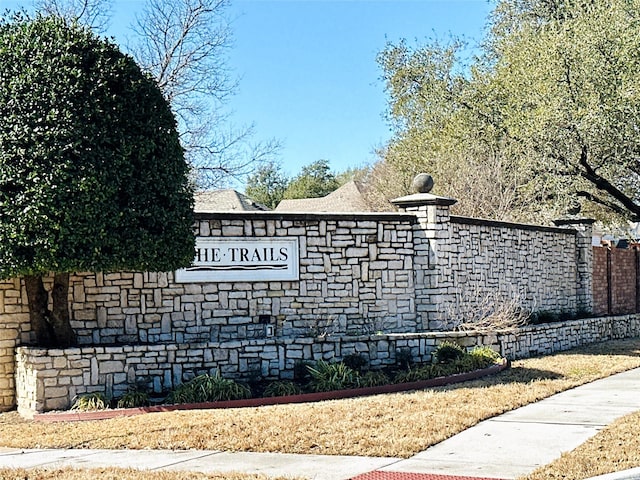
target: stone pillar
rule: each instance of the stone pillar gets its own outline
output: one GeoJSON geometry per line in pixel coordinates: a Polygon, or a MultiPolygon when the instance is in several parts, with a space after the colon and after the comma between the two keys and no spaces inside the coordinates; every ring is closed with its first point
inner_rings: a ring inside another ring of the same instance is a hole
{"type": "Polygon", "coordinates": [[[593,299],[593,248],[592,244],[593,226],[595,220],[583,218],[566,218],[553,221],[557,226],[569,228],[576,230],[575,240],[576,244],[576,270],[577,274],[576,305],[577,312],[587,313],[592,313],[594,308],[593,299]]]}
{"type": "MultiPolygon", "coordinates": [[[[401,209],[416,216],[417,222],[414,226],[414,271],[416,294],[416,310],[424,331],[438,331],[450,329],[453,323],[452,319],[447,318],[447,306],[452,305],[455,301],[453,278],[446,271],[449,264],[449,248],[451,231],[450,226],[450,207],[458,201],[452,198],[436,196],[429,193],[430,188],[420,190],[418,185],[418,193],[392,200],[392,203],[401,209]]],[[[414,182],[414,186],[420,181],[421,173],[414,182]]],[[[434,185],[430,176],[427,184],[434,185]]]]}
{"type": "Polygon", "coordinates": [[[20,279],[14,279],[0,282],[0,411],[8,411],[15,407],[16,401],[15,356],[15,349],[21,342],[22,333],[29,329],[29,320],[28,307],[26,303],[26,296],[23,291],[20,279]]]}

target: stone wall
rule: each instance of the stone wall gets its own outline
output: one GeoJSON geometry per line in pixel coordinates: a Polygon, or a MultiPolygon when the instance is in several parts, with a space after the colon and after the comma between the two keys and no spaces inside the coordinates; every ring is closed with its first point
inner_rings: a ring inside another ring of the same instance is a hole
{"type": "Polygon", "coordinates": [[[417,222],[414,226],[414,244],[421,257],[414,262],[421,268],[416,273],[417,310],[427,330],[450,330],[471,319],[481,310],[488,314],[506,305],[531,312],[542,311],[561,313],[591,312],[593,304],[592,283],[592,219],[567,219],[556,222],[562,227],[548,227],[451,216],[449,210],[456,200],[427,194],[414,194],[393,201],[397,206],[416,216],[417,222]]]}
{"type": "Polygon", "coordinates": [[[501,334],[498,339],[500,352],[509,359],[517,359],[550,354],[554,352],[563,351],[581,346],[604,341],[640,337],[640,314],[624,315],[573,320],[555,323],[527,326],[510,333],[501,334]]]}
{"type": "MultiPolygon", "coordinates": [[[[591,306],[591,247],[585,250],[585,239],[590,237],[590,229],[538,227],[450,217],[449,208],[456,200],[425,194],[418,194],[396,200],[403,213],[357,214],[291,214],[275,212],[251,212],[197,215],[196,233],[203,239],[294,239],[299,247],[298,279],[283,281],[232,281],[177,283],[174,272],[160,273],[145,272],[83,273],[71,276],[70,295],[72,324],[82,347],[100,348],[122,343],[138,348],[167,345],[234,345],[238,342],[258,341],[254,348],[266,341],[316,342],[325,337],[364,335],[379,332],[386,334],[450,330],[460,323],[463,302],[472,305],[475,293],[497,292],[504,297],[513,296],[530,310],[543,309],[559,312],[591,306]]],[[[25,291],[20,279],[0,283],[0,411],[15,406],[14,347],[32,344],[25,291]]],[[[246,362],[238,365],[242,374],[252,370],[264,371],[262,360],[259,368],[246,362]]],[[[131,378],[126,371],[117,378],[131,378]]]]}
{"type": "Polygon", "coordinates": [[[62,350],[19,347],[16,354],[18,386],[17,394],[19,412],[27,417],[37,412],[70,408],[75,396],[82,393],[101,392],[111,398],[118,398],[133,385],[138,385],[156,393],[165,392],[199,374],[220,372],[223,377],[244,380],[257,377],[269,379],[293,378],[296,363],[302,361],[337,361],[351,354],[359,354],[366,358],[374,369],[397,364],[398,352],[408,353],[415,362],[430,362],[436,345],[445,340],[456,341],[466,346],[485,344],[497,345],[495,335],[475,337],[465,333],[449,333],[372,335],[352,337],[339,337],[243,340],[219,343],[173,344],[74,348],[62,350]]]}
{"type": "Polygon", "coordinates": [[[441,276],[452,279],[453,296],[446,308],[450,309],[450,316],[465,319],[472,319],[478,310],[483,310],[489,302],[497,309],[504,308],[515,301],[521,308],[533,312],[538,311],[573,312],[577,311],[577,272],[575,231],[559,228],[532,226],[459,217],[451,217],[451,235],[448,243],[443,247],[449,254],[449,262],[439,272],[441,276]]]}
{"type": "Polygon", "coordinates": [[[334,333],[386,331],[391,332],[410,332],[419,328],[414,306],[415,297],[413,271],[414,254],[412,232],[413,217],[408,215],[319,215],[238,214],[234,215],[200,215],[198,223],[199,237],[297,238],[300,246],[300,280],[274,282],[176,283],[173,273],[91,273],[74,275],[71,279],[72,323],[81,345],[101,345],[119,343],[172,343],[214,342],[265,337],[266,326],[260,318],[266,316],[275,336],[284,337],[334,333]]]}
{"type": "Polygon", "coordinates": [[[142,385],[151,391],[164,392],[198,374],[219,371],[226,378],[246,379],[252,376],[267,378],[292,378],[295,362],[320,360],[336,361],[356,352],[366,358],[373,369],[397,364],[398,352],[408,352],[414,362],[429,362],[437,345],[444,341],[452,341],[468,348],[487,345],[511,360],[561,351],[600,341],[640,336],[640,314],[627,316],[594,318],[526,327],[510,333],[480,334],[473,332],[436,332],[416,334],[369,335],[354,337],[340,337],[242,340],[218,343],[145,345],[112,347],[85,347],[62,350],[46,350],[30,347],[19,347],[16,354],[18,407],[21,414],[28,417],[37,412],[69,408],[76,394],[100,392],[114,399],[124,394],[131,385],[142,385]]]}
{"type": "Polygon", "coordinates": [[[0,281],[0,411],[6,411],[16,405],[15,391],[16,387],[15,368],[15,349],[18,345],[28,343],[30,327],[28,309],[22,300],[24,293],[24,288],[20,279],[0,281]]]}

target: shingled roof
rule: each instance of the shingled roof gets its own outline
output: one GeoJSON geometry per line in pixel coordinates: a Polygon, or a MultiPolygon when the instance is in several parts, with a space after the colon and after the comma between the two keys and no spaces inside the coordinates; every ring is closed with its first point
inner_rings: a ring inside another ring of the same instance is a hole
{"type": "Polygon", "coordinates": [[[350,181],[325,197],[317,198],[282,200],[274,210],[284,212],[331,212],[335,213],[346,212],[371,212],[373,210],[363,196],[356,181],[350,181]]]}
{"type": "Polygon", "coordinates": [[[269,208],[255,201],[241,193],[231,189],[224,190],[196,192],[194,196],[195,202],[194,211],[199,213],[222,212],[245,211],[269,211],[269,208]]]}

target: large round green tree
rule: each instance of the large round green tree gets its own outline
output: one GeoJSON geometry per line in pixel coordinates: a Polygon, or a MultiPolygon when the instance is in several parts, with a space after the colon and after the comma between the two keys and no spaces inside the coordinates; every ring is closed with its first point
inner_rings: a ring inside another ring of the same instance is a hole
{"type": "Polygon", "coordinates": [[[77,271],[109,271],[122,270],[167,271],[190,264],[194,252],[192,191],[188,179],[188,169],[170,108],[155,82],[143,73],[135,62],[109,41],[96,36],[89,30],[56,17],[42,16],[32,19],[19,16],[0,23],[0,278],[24,277],[29,302],[31,325],[41,346],[68,346],[76,342],[69,322],[68,293],[69,273],[77,271]],[[42,279],[52,272],[54,276],[51,303],[42,279]]]}

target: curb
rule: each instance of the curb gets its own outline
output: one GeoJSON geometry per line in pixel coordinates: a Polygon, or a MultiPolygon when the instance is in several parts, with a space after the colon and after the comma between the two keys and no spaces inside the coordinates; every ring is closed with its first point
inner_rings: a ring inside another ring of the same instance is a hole
{"type": "Polygon", "coordinates": [[[163,405],[84,412],[75,411],[38,413],[34,415],[33,421],[47,423],[85,421],[100,420],[133,416],[148,413],[155,413],[185,410],[259,407],[263,406],[315,402],[320,401],[353,398],[378,394],[396,393],[459,383],[498,373],[510,367],[510,362],[504,358],[502,363],[478,370],[449,376],[420,381],[386,385],[377,387],[367,387],[326,392],[309,393],[278,397],[271,397],[226,401],[168,405],[163,405]]]}

